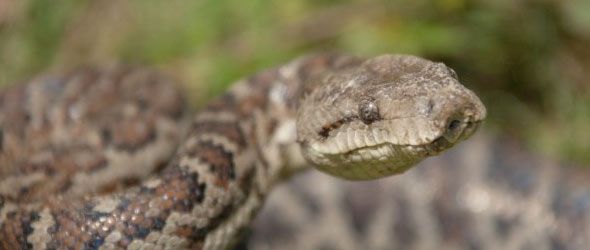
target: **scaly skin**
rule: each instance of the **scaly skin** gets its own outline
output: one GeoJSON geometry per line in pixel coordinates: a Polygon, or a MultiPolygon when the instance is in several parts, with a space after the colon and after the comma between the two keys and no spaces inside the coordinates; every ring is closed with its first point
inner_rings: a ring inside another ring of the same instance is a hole
{"type": "Polygon", "coordinates": [[[171,129],[172,121],[182,121],[184,113],[178,93],[160,85],[163,78],[156,76],[135,78],[133,72],[81,74],[80,78],[62,77],[37,82],[3,93],[0,99],[4,104],[0,116],[2,131],[1,163],[4,177],[0,194],[0,246],[4,249],[142,249],[149,248],[184,249],[221,249],[229,247],[247,226],[274,185],[286,176],[308,165],[305,159],[328,173],[350,179],[373,179],[403,172],[426,157],[440,153],[470,136],[485,116],[485,109],[477,97],[459,83],[454,72],[442,64],[410,56],[382,56],[366,60],[350,56],[318,55],[299,59],[280,67],[264,71],[237,83],[226,93],[209,104],[192,119],[188,134],[164,169],[157,171],[157,166],[183,129],[171,129]],[[157,172],[136,185],[128,179],[143,179],[152,168],[157,172]],[[38,184],[55,177],[51,185],[38,184]],[[20,183],[18,190],[10,189],[13,183],[20,183]],[[145,161],[134,164],[133,157],[145,161]],[[126,188],[116,184],[122,182],[130,185],[126,188]],[[67,157],[72,151],[77,157],[67,157]],[[19,126],[9,125],[18,120],[19,126]]]}
{"type": "Polygon", "coordinates": [[[250,249],[469,249],[493,250],[542,249],[585,250],[590,244],[590,173],[587,169],[559,164],[553,161],[526,151],[513,141],[481,132],[467,142],[434,159],[427,160],[401,176],[368,182],[347,182],[313,171],[294,177],[287,184],[276,187],[256,220],[247,241],[242,244],[250,249]]]}

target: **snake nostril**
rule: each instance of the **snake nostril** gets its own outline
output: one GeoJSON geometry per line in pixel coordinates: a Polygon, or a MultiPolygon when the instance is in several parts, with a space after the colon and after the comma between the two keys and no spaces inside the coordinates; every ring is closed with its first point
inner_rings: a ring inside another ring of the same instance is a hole
{"type": "Polygon", "coordinates": [[[447,125],[448,130],[453,130],[457,129],[460,126],[461,122],[462,121],[456,120],[452,120],[448,125],[448,127],[447,125]]]}

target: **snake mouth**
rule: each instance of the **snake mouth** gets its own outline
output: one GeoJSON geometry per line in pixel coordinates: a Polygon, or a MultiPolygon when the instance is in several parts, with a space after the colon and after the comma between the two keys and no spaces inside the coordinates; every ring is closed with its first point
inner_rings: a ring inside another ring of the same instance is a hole
{"type": "Polygon", "coordinates": [[[369,160],[373,160],[384,161],[388,160],[387,158],[406,156],[406,158],[424,158],[438,155],[461,141],[465,140],[473,134],[481,124],[480,120],[473,122],[469,122],[465,128],[457,137],[453,138],[443,134],[437,137],[429,143],[421,145],[399,145],[389,142],[384,142],[374,145],[370,145],[362,147],[358,147],[343,153],[344,157],[354,161],[369,160]]]}
{"type": "Polygon", "coordinates": [[[434,156],[439,154],[449,148],[453,145],[448,139],[443,136],[440,136],[432,142],[431,143],[424,146],[423,146],[427,154],[426,156],[434,156]]]}
{"type": "Polygon", "coordinates": [[[379,143],[379,144],[355,148],[344,153],[326,154],[322,154],[309,148],[305,155],[315,163],[316,168],[329,174],[351,180],[369,180],[404,172],[420,161],[429,156],[438,154],[443,150],[450,147],[450,143],[443,137],[441,137],[429,144],[423,145],[399,145],[388,142],[379,143]]]}
{"type": "Polygon", "coordinates": [[[454,130],[450,131],[446,131],[427,142],[418,144],[402,144],[396,143],[390,140],[386,140],[373,144],[366,143],[367,140],[349,140],[335,140],[326,145],[317,145],[302,144],[303,153],[306,158],[316,166],[316,168],[329,174],[351,180],[367,180],[402,173],[424,159],[439,154],[472,135],[480,124],[477,122],[469,122],[464,125],[461,131],[454,130]]]}
{"type": "Polygon", "coordinates": [[[440,136],[428,144],[422,145],[397,145],[390,142],[384,142],[379,144],[356,148],[348,151],[342,154],[344,158],[347,158],[353,161],[366,161],[370,160],[381,161],[386,161],[390,158],[395,157],[399,157],[405,155],[409,158],[419,157],[423,158],[437,155],[454,145],[444,136],[440,136]]]}
{"type": "Polygon", "coordinates": [[[339,162],[343,161],[352,162],[384,162],[396,157],[411,158],[424,158],[436,155],[453,146],[454,144],[443,135],[442,135],[428,143],[419,145],[405,144],[398,144],[388,141],[383,141],[383,142],[371,145],[362,145],[357,144],[356,147],[344,151],[340,150],[328,150],[314,149],[313,151],[331,159],[338,159],[339,162]]]}

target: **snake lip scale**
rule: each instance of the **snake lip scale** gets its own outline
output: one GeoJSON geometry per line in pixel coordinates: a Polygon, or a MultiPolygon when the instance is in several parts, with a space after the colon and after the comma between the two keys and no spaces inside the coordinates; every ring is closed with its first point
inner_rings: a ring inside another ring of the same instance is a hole
{"type": "MultiPolygon", "coordinates": [[[[444,136],[439,136],[430,143],[426,145],[421,146],[409,145],[400,145],[398,146],[408,147],[414,150],[420,150],[425,152],[425,157],[435,156],[441,153],[445,150],[453,146],[452,139],[448,138],[444,136]]],[[[349,156],[359,151],[374,150],[379,151],[380,148],[391,148],[395,146],[393,143],[385,142],[375,145],[360,147],[351,150],[344,153],[345,156],[349,156]]],[[[474,122],[468,122],[466,127],[475,131],[480,125],[482,121],[478,121],[474,122]]],[[[463,135],[462,136],[468,137],[471,135],[463,135]]]]}
{"type": "Polygon", "coordinates": [[[32,79],[29,83],[12,87],[0,93],[0,249],[225,249],[231,247],[248,226],[275,184],[310,165],[328,174],[351,180],[370,180],[402,173],[425,158],[439,153],[470,137],[486,117],[485,106],[474,93],[460,84],[454,71],[443,64],[408,55],[383,55],[370,58],[331,54],[316,54],[302,57],[238,81],[226,93],[212,101],[191,118],[181,93],[168,76],[148,69],[118,66],[81,70],[66,74],[43,75],[32,79]]]}

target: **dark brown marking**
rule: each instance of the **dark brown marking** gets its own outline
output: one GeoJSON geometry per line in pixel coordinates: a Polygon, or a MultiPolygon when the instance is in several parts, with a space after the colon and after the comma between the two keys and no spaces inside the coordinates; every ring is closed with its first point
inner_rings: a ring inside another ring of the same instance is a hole
{"type": "Polygon", "coordinates": [[[203,200],[206,186],[198,181],[198,174],[186,172],[176,166],[164,171],[162,184],[155,188],[143,188],[131,198],[115,197],[119,203],[114,212],[106,213],[96,211],[92,202],[69,204],[63,201],[52,202],[50,206],[57,224],[48,231],[54,236],[48,247],[58,249],[64,248],[83,249],[97,249],[104,244],[105,238],[112,232],[116,230],[122,233],[123,239],[116,246],[125,248],[135,239],[144,239],[151,231],[160,230],[164,227],[166,219],[172,211],[185,212],[190,212],[195,205],[203,200]],[[157,209],[161,212],[155,216],[151,217],[146,214],[151,209],[157,209]]]}
{"type": "MultiPolygon", "coordinates": [[[[116,124],[116,126],[110,130],[109,136],[107,138],[111,139],[114,146],[118,149],[125,150],[130,152],[134,152],[139,149],[142,148],[149,143],[155,140],[156,136],[155,128],[154,128],[152,123],[144,121],[138,120],[125,120],[120,123],[116,124]]],[[[103,137],[105,136],[103,133],[103,137]]]]}
{"type": "Polygon", "coordinates": [[[82,172],[91,173],[103,168],[107,165],[107,161],[104,156],[92,148],[84,147],[80,146],[76,148],[75,144],[73,147],[61,148],[57,147],[43,151],[39,150],[38,154],[29,155],[30,158],[14,164],[16,171],[12,176],[22,177],[34,173],[43,173],[47,178],[42,181],[35,182],[20,189],[15,194],[16,202],[30,202],[43,199],[51,195],[65,191],[71,186],[72,182],[71,178],[76,174],[82,172]]]}
{"type": "Polygon", "coordinates": [[[6,219],[3,223],[0,229],[0,249],[32,249],[32,245],[27,242],[27,237],[34,231],[31,227],[32,223],[38,220],[39,218],[38,214],[34,212],[30,213],[19,211],[17,212],[12,212],[8,213],[6,219]]]}
{"type": "Polygon", "coordinates": [[[248,97],[241,100],[240,101],[239,107],[237,107],[237,110],[240,117],[246,117],[251,116],[254,111],[258,109],[262,109],[266,106],[267,102],[267,99],[265,95],[261,94],[253,94],[255,95],[248,96],[248,97]]]}
{"type": "Polygon", "coordinates": [[[325,124],[318,133],[318,134],[321,138],[325,139],[329,136],[330,132],[337,129],[343,125],[351,122],[358,119],[358,116],[347,116],[335,122],[329,124],[325,124]]]}
{"type": "Polygon", "coordinates": [[[154,193],[161,201],[161,208],[168,209],[172,209],[179,211],[187,212],[191,210],[194,205],[202,202],[204,198],[206,187],[204,183],[199,182],[199,177],[198,173],[189,173],[183,170],[180,167],[164,170],[164,178],[166,182],[155,188],[154,193]]]}
{"type": "Polygon", "coordinates": [[[237,122],[221,122],[207,121],[205,122],[198,122],[193,125],[193,134],[196,135],[206,134],[209,133],[219,135],[227,138],[231,141],[236,143],[239,147],[241,149],[245,148],[247,145],[246,139],[244,134],[237,122]]]}
{"type": "Polygon", "coordinates": [[[90,173],[106,167],[106,160],[101,153],[106,145],[125,150],[138,150],[156,138],[155,121],[169,117],[180,118],[185,114],[184,99],[167,79],[158,74],[143,70],[136,70],[132,67],[116,67],[104,69],[85,69],[62,75],[38,77],[28,83],[0,92],[0,112],[4,118],[0,125],[0,165],[9,162],[11,170],[0,170],[3,176],[24,176],[34,172],[45,174],[47,180],[24,187],[21,191],[22,196],[15,190],[16,197],[0,197],[0,208],[7,201],[25,204],[27,199],[41,202],[41,207],[32,214],[23,206],[19,206],[16,212],[10,213],[0,226],[0,249],[32,249],[26,238],[34,231],[32,227],[45,207],[49,209],[56,223],[46,231],[52,237],[46,249],[98,249],[104,242],[104,238],[115,229],[123,232],[123,241],[116,247],[125,247],[134,239],[142,238],[149,232],[162,229],[171,211],[190,211],[196,203],[202,202],[206,185],[197,181],[198,175],[169,171],[160,189],[134,189],[124,196],[117,194],[109,195],[121,204],[111,213],[102,213],[93,210],[97,200],[55,196],[68,188],[74,175],[81,172],[90,173]],[[80,137],[74,136],[66,144],[57,145],[51,136],[58,126],[80,137]],[[87,132],[102,134],[102,145],[88,144],[87,132]],[[163,211],[154,217],[146,217],[146,211],[156,205],[163,211]],[[32,107],[32,90],[40,92],[39,106],[32,107]]]}
{"type": "Polygon", "coordinates": [[[257,73],[259,74],[255,74],[247,79],[247,81],[248,85],[252,87],[254,91],[255,91],[259,93],[263,92],[266,93],[279,77],[279,71],[275,69],[269,69],[271,70],[267,70],[257,73]]]}
{"type": "Polygon", "coordinates": [[[203,162],[207,163],[210,169],[209,170],[217,175],[216,185],[226,188],[229,182],[230,181],[235,179],[235,174],[234,157],[232,153],[225,150],[222,146],[213,144],[212,142],[203,142],[198,144],[187,153],[191,157],[196,157],[203,162]]]}
{"type": "MultiPolygon", "coordinates": [[[[135,239],[143,239],[149,232],[162,229],[171,211],[189,212],[195,204],[202,202],[205,190],[205,185],[198,182],[198,174],[184,172],[177,167],[170,169],[163,174],[165,178],[162,185],[154,189],[141,189],[133,199],[118,198],[120,203],[112,213],[95,212],[93,202],[80,203],[80,201],[66,202],[58,198],[52,198],[46,203],[57,223],[47,231],[52,235],[52,240],[48,245],[48,249],[98,249],[104,242],[105,237],[114,230],[122,231],[124,239],[117,245],[124,248],[135,239]],[[147,217],[145,212],[154,206],[163,211],[155,217],[147,217]]],[[[2,237],[21,235],[28,229],[17,228],[9,232],[9,226],[20,225],[30,225],[30,220],[21,223],[8,219],[1,230],[7,235],[2,237]]],[[[14,220],[21,220],[27,218],[20,216],[14,220]]],[[[6,242],[16,242],[11,239],[6,242]]]]}
{"type": "Polygon", "coordinates": [[[234,95],[230,93],[224,93],[224,94],[214,100],[208,104],[206,109],[210,111],[222,111],[224,110],[233,111],[236,105],[236,100],[234,95]]]}
{"type": "Polygon", "coordinates": [[[194,244],[201,244],[205,239],[208,233],[216,229],[226,218],[230,217],[232,213],[236,208],[230,204],[225,206],[224,206],[222,211],[217,215],[211,219],[209,224],[202,228],[198,228],[190,226],[180,226],[175,232],[177,235],[187,237],[189,240],[190,238],[191,248],[197,245],[194,244]]]}
{"type": "Polygon", "coordinates": [[[90,239],[92,232],[88,232],[84,226],[86,221],[89,221],[85,214],[81,213],[82,216],[78,215],[76,210],[68,210],[69,203],[60,199],[51,199],[48,204],[52,212],[52,215],[55,220],[55,224],[48,229],[48,233],[52,235],[51,241],[47,245],[47,249],[81,249],[84,247],[84,243],[90,239]],[[84,230],[80,230],[83,226],[84,230]]]}

